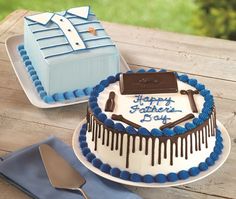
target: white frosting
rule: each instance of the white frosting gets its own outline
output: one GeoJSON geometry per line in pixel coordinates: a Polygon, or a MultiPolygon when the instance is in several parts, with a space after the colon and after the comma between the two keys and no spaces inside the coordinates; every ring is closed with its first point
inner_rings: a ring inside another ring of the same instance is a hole
{"type": "MultiPolygon", "coordinates": [[[[152,117],[152,122],[145,122],[147,121],[141,122],[144,117],[144,113],[140,113],[136,111],[134,114],[130,113],[131,106],[138,104],[133,102],[136,98],[135,95],[121,95],[120,93],[119,82],[115,82],[104,89],[104,91],[99,94],[98,101],[99,106],[106,115],[110,118],[112,114],[120,114],[127,119],[140,125],[150,130],[154,128],[158,128],[163,125],[162,120],[153,120],[154,116],[158,115],[160,117],[163,115],[167,115],[171,120],[166,121],[169,122],[174,121],[192,112],[189,101],[187,95],[182,95],[178,92],[179,93],[174,93],[152,94],[143,94],[143,97],[167,98],[171,97],[174,102],[169,104],[171,105],[165,106],[166,102],[160,102],[157,107],[174,107],[176,110],[180,110],[183,112],[179,112],[165,113],[167,112],[159,113],[151,113],[152,117]],[[112,90],[116,93],[115,102],[115,108],[113,112],[105,112],[105,105],[109,95],[112,90]]],[[[204,98],[200,94],[196,94],[194,97],[195,102],[199,112],[201,112],[204,102],[204,98]]],[[[179,91],[182,90],[187,90],[189,89],[196,90],[195,88],[189,85],[178,80],[177,82],[179,91]]],[[[151,104],[147,102],[138,107],[143,108],[151,104]]],[[[198,112],[193,115],[198,116],[198,112]]],[[[124,126],[128,126],[125,123],[124,126]]],[[[153,102],[152,106],[155,104],[153,102]]]]}

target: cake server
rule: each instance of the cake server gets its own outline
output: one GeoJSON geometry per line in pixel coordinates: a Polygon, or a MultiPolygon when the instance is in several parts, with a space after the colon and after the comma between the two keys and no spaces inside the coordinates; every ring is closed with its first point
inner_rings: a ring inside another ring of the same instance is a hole
{"type": "Polygon", "coordinates": [[[86,180],[82,177],[78,171],[77,171],[53,149],[53,148],[46,144],[43,144],[39,146],[39,148],[40,154],[48,176],[49,180],[53,187],[61,189],[75,190],[79,190],[85,199],[89,199],[87,195],[82,188],[82,187],[86,182],[86,180]]]}

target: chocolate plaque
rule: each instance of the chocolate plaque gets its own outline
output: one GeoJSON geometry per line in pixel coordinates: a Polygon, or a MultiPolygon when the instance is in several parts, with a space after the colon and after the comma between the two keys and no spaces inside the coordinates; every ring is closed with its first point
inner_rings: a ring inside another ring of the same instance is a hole
{"type": "Polygon", "coordinates": [[[120,79],[120,90],[121,94],[125,95],[130,94],[143,94],[164,93],[174,93],[178,92],[177,80],[175,74],[172,72],[156,72],[154,73],[129,73],[121,74],[120,79]]]}

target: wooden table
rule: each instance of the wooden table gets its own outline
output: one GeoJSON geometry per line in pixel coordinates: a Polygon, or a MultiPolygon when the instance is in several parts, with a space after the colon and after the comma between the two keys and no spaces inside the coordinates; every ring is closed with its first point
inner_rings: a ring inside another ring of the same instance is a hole
{"type": "MultiPolygon", "coordinates": [[[[230,156],[224,165],[216,172],[203,180],[186,185],[177,187],[156,189],[136,188],[130,188],[146,199],[167,198],[206,198],[210,199],[217,198],[236,198],[236,107],[236,42],[211,38],[193,36],[167,32],[163,31],[103,22],[104,27],[116,43],[127,61],[133,68],[138,67],[146,68],[148,67],[163,68],[180,72],[184,72],[196,78],[207,86],[212,92],[215,98],[217,110],[217,117],[227,128],[232,140],[232,148],[230,156]]],[[[86,104],[75,105],[67,107],[44,110],[32,106],[24,93],[10,64],[5,48],[5,42],[6,38],[14,35],[23,33],[23,17],[30,14],[30,11],[22,10],[17,10],[8,16],[0,25],[0,91],[1,95],[0,100],[0,156],[7,154],[7,153],[40,141],[46,138],[50,135],[55,135],[70,145],[73,132],[78,123],[85,117],[86,109],[86,104]]],[[[15,198],[19,199],[28,198],[25,194],[15,188],[6,182],[0,179],[0,198],[15,198]]]]}

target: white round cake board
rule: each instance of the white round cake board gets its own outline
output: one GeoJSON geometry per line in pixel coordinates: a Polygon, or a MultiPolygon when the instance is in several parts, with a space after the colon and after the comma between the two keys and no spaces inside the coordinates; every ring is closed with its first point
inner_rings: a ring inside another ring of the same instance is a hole
{"type": "MultiPolygon", "coordinates": [[[[17,46],[23,43],[24,39],[24,35],[14,35],[16,36],[9,37],[6,41],[5,45],[6,45],[7,52],[16,75],[25,93],[32,105],[33,105],[39,108],[53,108],[60,107],[77,104],[87,102],[88,100],[88,96],[79,98],[77,98],[74,100],[67,100],[62,102],[58,102],[50,104],[43,101],[40,97],[31,80],[27,72],[20,56],[17,49],[17,46]]],[[[121,72],[126,72],[130,69],[128,65],[122,56],[120,56],[120,66],[121,72]]]]}
{"type": "Polygon", "coordinates": [[[82,126],[85,122],[85,118],[77,127],[73,135],[72,142],[73,149],[78,159],[81,161],[83,165],[93,172],[100,176],[112,181],[126,185],[134,186],[139,187],[147,187],[151,188],[166,187],[182,185],[194,182],[198,180],[200,180],[206,177],[214,172],[221,167],[228,157],[230,152],[231,144],[230,138],[228,133],[225,127],[218,121],[217,120],[217,125],[219,129],[220,129],[222,133],[223,143],[224,147],[222,153],[219,157],[219,158],[215,163],[214,165],[209,167],[207,171],[200,172],[199,175],[192,177],[187,178],[189,179],[183,180],[179,180],[175,182],[157,183],[131,182],[133,181],[124,180],[110,175],[103,172],[97,168],[95,167],[89,162],[87,160],[81,152],[78,140],[80,130],[82,126]]]}

